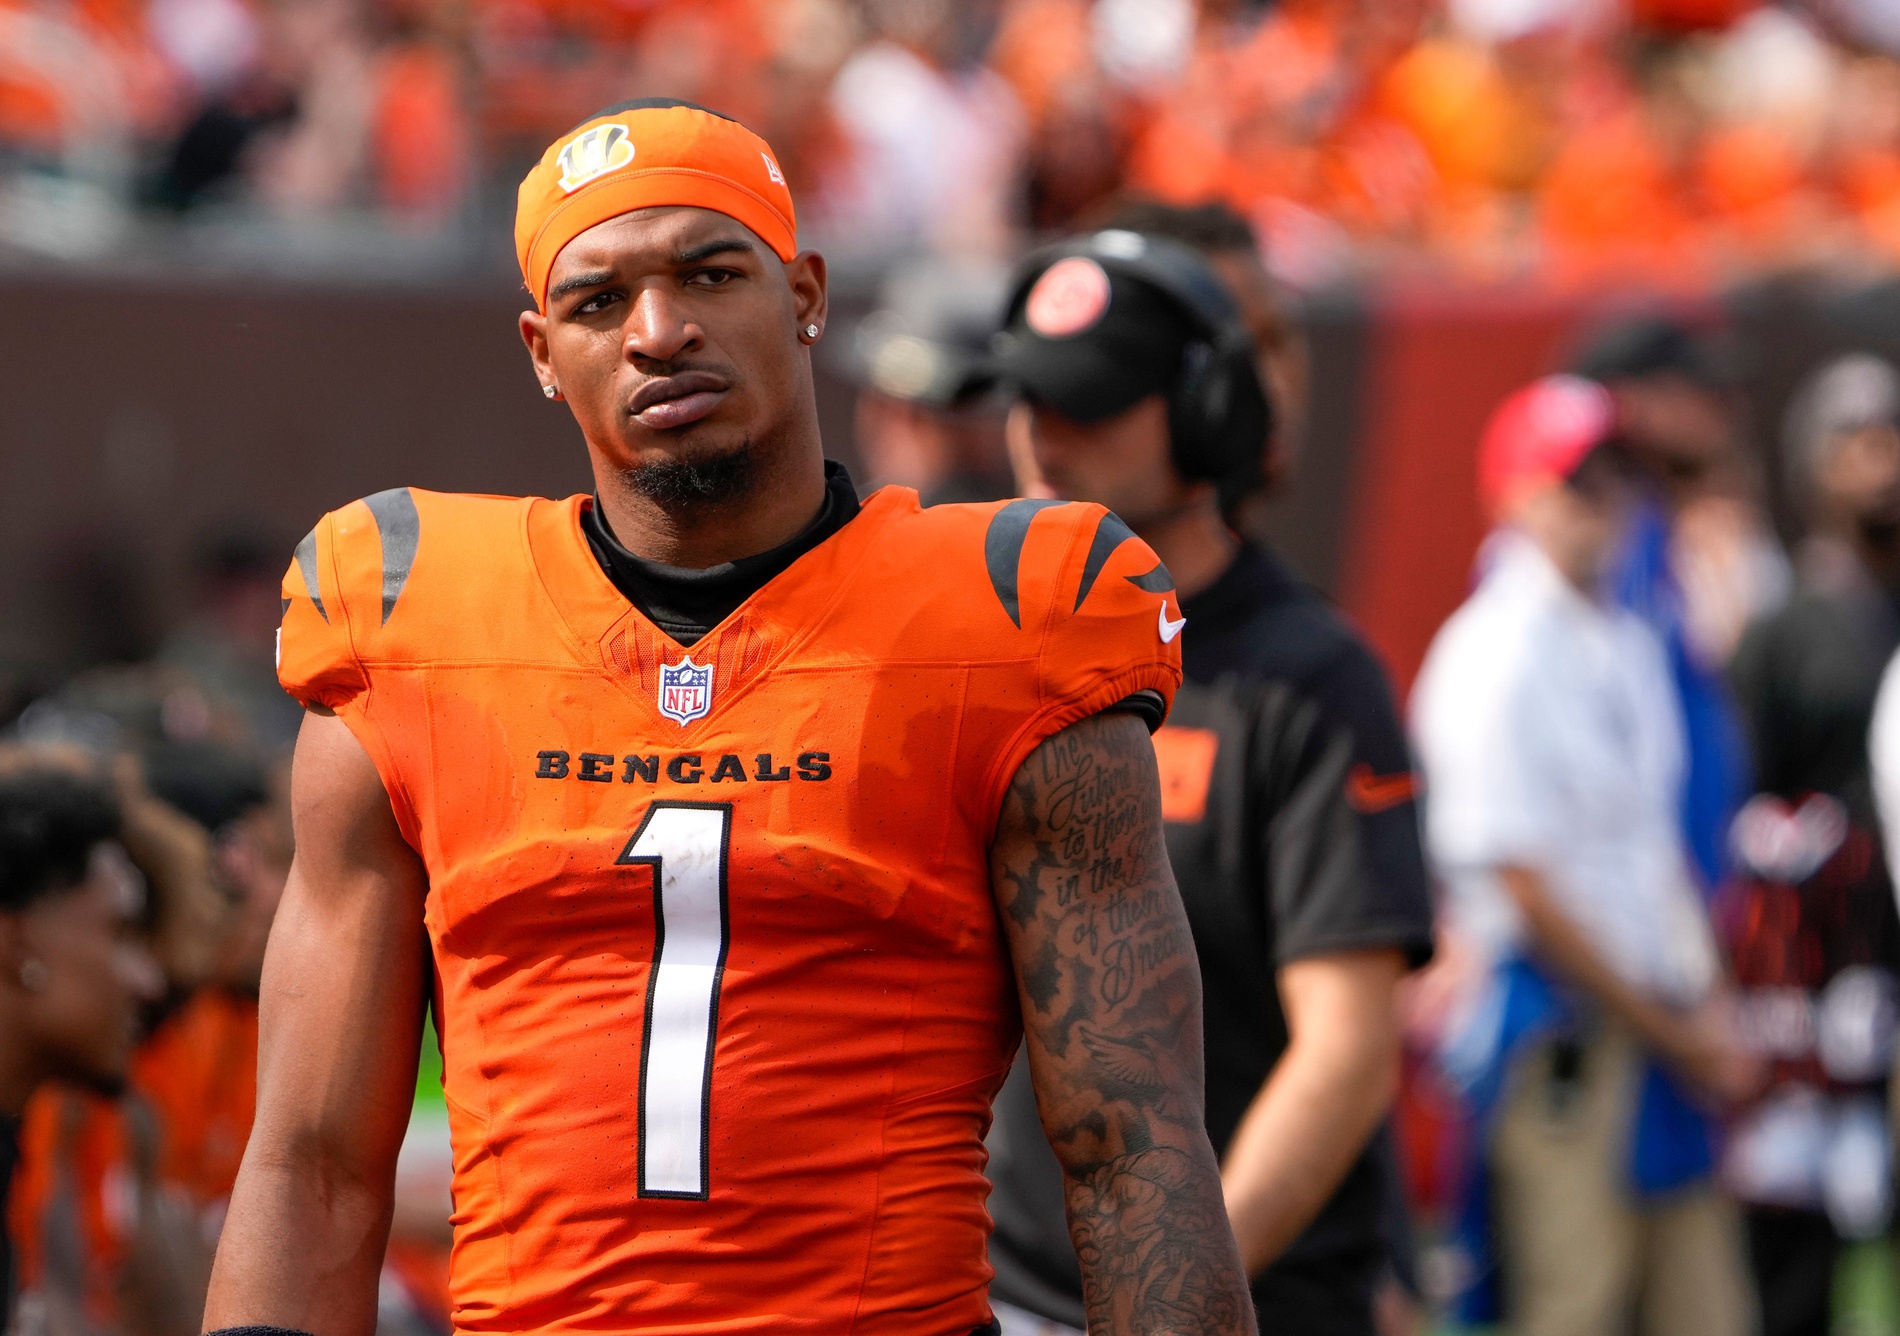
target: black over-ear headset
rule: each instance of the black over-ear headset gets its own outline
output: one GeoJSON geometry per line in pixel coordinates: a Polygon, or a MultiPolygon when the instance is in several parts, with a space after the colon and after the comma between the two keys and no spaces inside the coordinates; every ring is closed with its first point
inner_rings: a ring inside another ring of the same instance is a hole
{"type": "Polygon", "coordinates": [[[1010,325],[1018,319],[1036,280],[1057,261],[1077,255],[1092,259],[1106,270],[1147,283],[1173,300],[1189,317],[1195,331],[1185,347],[1168,389],[1170,445],[1174,463],[1182,476],[1215,482],[1223,505],[1233,504],[1260,480],[1272,418],[1271,404],[1259,376],[1254,345],[1236,304],[1217,274],[1199,254],[1179,242],[1114,228],[1058,243],[1033,253],[1023,262],[1006,311],[1010,325]]]}

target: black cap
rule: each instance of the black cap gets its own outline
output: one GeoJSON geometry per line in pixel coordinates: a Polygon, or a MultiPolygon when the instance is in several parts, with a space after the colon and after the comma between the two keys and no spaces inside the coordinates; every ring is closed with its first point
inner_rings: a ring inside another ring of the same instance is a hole
{"type": "Polygon", "coordinates": [[[1604,383],[1644,379],[1655,376],[1676,375],[1709,389],[1725,389],[1734,381],[1732,370],[1714,342],[1668,315],[1648,314],[1614,322],[1597,329],[1572,357],[1569,369],[1575,374],[1604,383]]]}
{"type": "Polygon", "coordinates": [[[1195,334],[1193,323],[1178,301],[1148,282],[1109,270],[1089,256],[1070,256],[1052,263],[1036,280],[995,341],[992,365],[997,375],[1028,398],[1078,422],[1092,422],[1123,412],[1145,397],[1166,391],[1178,372],[1185,347],[1195,334]]]}

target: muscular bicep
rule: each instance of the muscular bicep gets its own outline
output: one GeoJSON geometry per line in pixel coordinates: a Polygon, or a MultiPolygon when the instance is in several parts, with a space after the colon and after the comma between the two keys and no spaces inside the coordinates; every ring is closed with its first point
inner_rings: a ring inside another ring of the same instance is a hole
{"type": "Polygon", "coordinates": [[[1071,1172],[1153,1145],[1188,1146],[1203,1140],[1200,982],[1195,952],[1163,842],[1158,781],[1152,744],[1142,721],[1124,712],[1086,719],[1049,739],[1026,760],[1008,791],[992,856],[992,879],[1016,968],[1030,1059],[1045,1128],[1058,1155],[1071,1172]]]}
{"type": "Polygon", "coordinates": [[[292,788],[297,853],[267,951],[262,984],[258,1120],[254,1138],[262,1151],[283,1155],[318,1155],[349,1175],[391,1173],[412,1104],[427,970],[422,910],[427,881],[420,860],[401,834],[379,775],[361,745],[340,718],[308,714],[298,741],[292,788]]]}

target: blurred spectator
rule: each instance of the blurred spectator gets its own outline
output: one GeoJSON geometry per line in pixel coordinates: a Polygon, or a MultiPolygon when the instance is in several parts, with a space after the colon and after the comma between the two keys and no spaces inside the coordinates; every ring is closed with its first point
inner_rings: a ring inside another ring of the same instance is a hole
{"type": "MultiPolygon", "coordinates": [[[[5,1040],[5,1059],[0,1064],[0,1185],[9,1193],[17,1160],[19,1123],[31,1094],[45,1081],[57,1078],[109,1093],[122,1089],[135,1042],[140,1004],[155,1001],[162,987],[158,967],[133,934],[142,911],[143,886],[117,836],[122,826],[117,802],[107,785],[50,764],[22,765],[0,777],[0,927],[9,960],[0,982],[0,1034],[5,1040]]],[[[13,1270],[10,1245],[3,1256],[6,1312],[11,1314],[13,1270]]]]}
{"type": "Polygon", "coordinates": [[[12,1220],[22,1246],[19,1273],[32,1302],[58,1331],[80,1322],[113,1330],[186,1336],[196,1330],[219,1224],[249,1132],[255,1092],[257,988],[265,938],[287,874],[289,853],[282,803],[261,768],[224,749],[199,744],[162,748],[152,766],[153,786],[215,841],[220,885],[235,903],[220,932],[204,933],[203,951],[211,967],[201,986],[168,974],[172,1002],[138,1044],[125,1093],[108,1101],[71,1088],[48,1088],[29,1105],[21,1135],[22,1161],[12,1220]]]}
{"type": "Polygon", "coordinates": [[[213,729],[212,704],[231,713],[244,734],[237,740],[268,757],[287,753],[295,738],[302,712],[277,684],[274,661],[284,563],[282,546],[245,533],[230,532],[211,539],[201,550],[196,564],[194,601],[185,618],[161,646],[156,663],[174,671],[204,699],[202,724],[183,716],[192,708],[180,697],[166,735],[177,740],[195,740],[213,729]]]}
{"type": "Polygon", "coordinates": [[[205,104],[182,130],[170,148],[150,191],[152,203],[179,212],[200,204],[236,178],[248,153],[261,135],[292,120],[296,105],[288,89],[263,79],[253,79],[205,104]]]}
{"type": "Polygon", "coordinates": [[[142,917],[139,925],[170,986],[171,997],[184,995],[214,977],[218,942],[228,919],[228,903],[219,891],[210,838],[203,827],[153,793],[137,754],[140,738],[102,712],[79,705],[99,703],[112,689],[123,693],[110,703],[128,711],[140,708],[155,718],[163,709],[130,685],[130,673],[106,672],[74,683],[63,700],[41,700],[21,716],[7,745],[0,745],[0,777],[48,755],[78,772],[100,776],[114,788],[121,816],[120,839],[150,892],[141,898],[142,917]]]}
{"type": "Polygon", "coordinates": [[[842,241],[861,253],[876,255],[922,246],[952,255],[1001,258],[1016,232],[1014,190],[1022,131],[1019,106],[1005,83],[958,48],[970,10],[946,0],[868,0],[874,39],[847,59],[833,86],[830,105],[850,148],[840,176],[826,200],[827,220],[842,241]]]}
{"type": "Polygon", "coordinates": [[[1748,759],[1742,730],[1722,672],[1742,627],[1779,592],[1779,554],[1740,483],[1738,403],[1729,373],[1708,343],[1672,318],[1647,316],[1613,324],[1593,338],[1571,364],[1574,372],[1605,385],[1613,396],[1620,440],[1641,470],[1643,484],[1609,577],[1617,601],[1647,623],[1667,654],[1687,743],[1685,779],[1678,795],[1684,836],[1705,892],[1717,887],[1728,867],[1728,826],[1749,792],[1748,759]]]}
{"type": "Polygon", "coordinates": [[[1449,929],[1477,959],[1482,981],[1444,1058],[1471,1105],[1492,1187],[1473,1186],[1462,1230],[1477,1284],[1466,1297],[1468,1316],[1490,1316],[1479,1288],[1498,1279],[1483,1263],[1493,1245],[1500,1256],[1506,1322],[1524,1336],[1620,1329],[1633,1313],[1642,1334],[1744,1336],[1752,1324],[1739,1218],[1714,1185],[1714,1130],[1691,1100],[1719,1106],[1752,1094],[1757,1068],[1732,1035],[1710,929],[1674,820],[1682,773],[1680,723],[1666,660],[1647,628],[1601,593],[1633,500],[1611,395],[1595,382],[1556,376],[1511,396],[1491,419],[1480,448],[1479,485],[1499,527],[1485,549],[1479,587],[1435,639],[1413,694],[1414,729],[1425,779],[1427,843],[1446,891],[1449,929]]]}
{"type": "Polygon", "coordinates": [[[467,193],[474,164],[465,107],[464,69],[459,53],[443,33],[432,31],[426,9],[412,3],[405,12],[400,9],[389,43],[380,54],[374,76],[376,84],[369,130],[369,151],[376,196],[393,215],[411,224],[442,224],[456,211],[467,193]]]}
{"type": "Polygon", "coordinates": [[[215,743],[172,743],[155,750],[147,764],[152,792],[201,826],[212,838],[217,878],[232,907],[219,935],[206,983],[235,994],[254,997],[259,989],[266,940],[287,875],[292,851],[288,817],[287,758],[270,771],[244,753],[215,743]]]}
{"type": "Polygon", "coordinates": [[[95,675],[30,708],[16,731],[36,745],[0,752],[0,776],[40,754],[58,754],[79,770],[102,767],[112,773],[125,819],[120,837],[151,890],[138,929],[162,968],[165,1002],[149,1011],[124,1096],[107,1100],[58,1083],[44,1088],[27,1108],[20,1136],[21,1161],[11,1219],[29,1305],[53,1331],[118,1330],[186,1335],[196,1330],[218,1221],[248,1133],[255,1066],[255,993],[265,937],[289,864],[289,837],[280,790],[258,763],[228,746],[202,740],[202,717],[220,712],[172,674],[129,668],[95,675]],[[180,715],[188,725],[189,742],[175,738],[180,715]]]}
{"type": "Polygon", "coordinates": [[[1854,353],[1827,364],[1805,384],[1790,408],[1782,446],[1789,491],[1800,501],[1809,532],[1799,560],[1800,587],[1784,606],[1750,626],[1730,670],[1753,740],[1759,790],[1792,800],[1809,793],[1827,793],[1845,804],[1851,820],[1869,829],[1875,817],[1865,739],[1880,675],[1900,641],[1900,373],[1884,359],[1854,353]]]}
{"type": "Polygon", "coordinates": [[[1730,1178],[1746,1202],[1765,1336],[1830,1331],[1834,1273],[1845,1239],[1872,1237],[1891,1217],[1890,1157],[1883,1108],[1895,1037],[1900,926],[1879,839],[1867,740],[1882,671],[1900,643],[1900,373],[1880,358],[1854,353],[1827,364],[1804,385],[1789,411],[1783,447],[1784,474],[1810,525],[1796,593],[1785,606],[1750,627],[1732,666],[1734,687],[1753,741],[1759,794],[1737,819],[1734,843],[1744,874],[1724,906],[1748,1039],[1776,1065],[1775,1088],[1737,1127],[1728,1158],[1730,1178]]]}
{"type": "Polygon", "coordinates": [[[994,379],[986,373],[989,343],[1004,304],[1004,272],[975,262],[925,261],[901,265],[886,282],[878,308],[863,320],[856,331],[852,371],[859,382],[853,439],[864,465],[867,490],[890,483],[916,488],[925,504],[996,499],[1012,493],[1003,437],[1003,411],[988,395],[994,379]]]}
{"type": "Polygon", "coordinates": [[[1538,222],[1552,272],[1560,281],[1583,282],[1625,277],[1672,287],[1697,286],[1710,278],[1707,255],[1699,245],[1686,182],[1702,115],[1674,52],[1656,52],[1630,72],[1630,85],[1609,96],[1588,123],[1571,126],[1556,145],[1537,189],[1538,222]]]}
{"type": "Polygon", "coordinates": [[[1114,192],[1120,185],[1128,126],[1107,76],[1096,62],[1091,29],[1091,10],[1086,0],[1030,0],[1008,6],[990,53],[990,63],[1015,92],[1029,124],[1024,163],[1025,206],[1030,227],[1038,231],[1056,230],[1114,192]]]}

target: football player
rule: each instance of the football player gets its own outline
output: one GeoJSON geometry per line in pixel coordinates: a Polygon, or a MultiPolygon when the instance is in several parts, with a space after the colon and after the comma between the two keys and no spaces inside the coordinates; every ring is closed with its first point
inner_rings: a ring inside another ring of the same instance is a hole
{"type": "Polygon", "coordinates": [[[286,573],[280,677],[308,709],[296,759],[297,858],[265,966],[259,1111],[219,1250],[207,1325],[369,1334],[425,999],[434,1004],[455,1149],[453,1319],[458,1332],[838,1333],[961,1336],[994,1330],[986,1295],[983,1131],[1023,1026],[1045,1127],[1061,1162],[1094,1333],[1248,1333],[1254,1322],[1203,1119],[1200,989],[1195,954],[1165,853],[1151,741],[1181,676],[1172,578],[1150,550],[1103,507],[1034,500],[921,509],[913,492],[889,487],[860,504],[846,475],[822,459],[809,355],[827,320],[824,260],[796,249],[792,201],[770,147],[735,122],[688,104],[654,99],[611,107],[553,144],[520,188],[517,251],[534,305],[520,323],[543,392],[571,407],[591,454],[597,492],[560,501],[385,491],[324,517],[286,573]]]}

